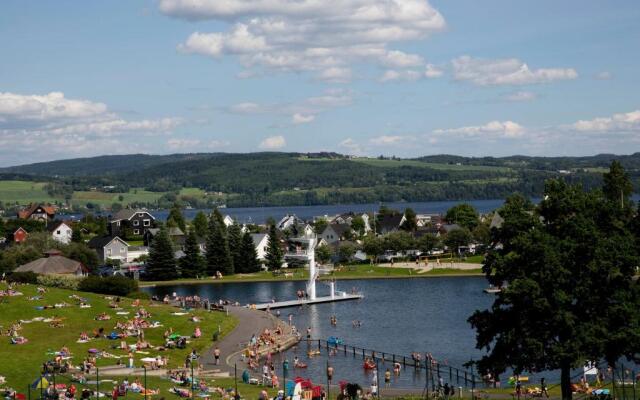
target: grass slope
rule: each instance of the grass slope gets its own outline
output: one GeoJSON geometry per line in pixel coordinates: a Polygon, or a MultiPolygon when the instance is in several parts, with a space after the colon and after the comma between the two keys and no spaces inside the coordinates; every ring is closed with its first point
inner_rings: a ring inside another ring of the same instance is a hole
{"type": "MultiPolygon", "coordinates": [[[[0,338],[0,354],[7,356],[0,365],[0,375],[6,376],[8,385],[22,390],[38,376],[42,363],[54,357],[48,353],[67,346],[73,355],[72,363],[78,365],[87,355],[89,349],[94,348],[107,351],[112,354],[126,356],[126,351],[110,348],[119,344],[120,340],[95,339],[83,344],[76,342],[81,332],[86,331],[90,336],[94,329],[103,327],[106,333],[110,333],[118,321],[125,321],[134,317],[137,309],[133,308],[131,299],[122,299],[121,303],[124,311],[129,311],[129,316],[117,315],[115,310],[108,306],[109,301],[101,295],[49,288],[41,300],[28,300],[32,296],[36,296],[36,287],[31,285],[21,285],[16,288],[25,295],[2,298],[0,304],[0,324],[3,334],[0,338]],[[20,320],[30,320],[35,317],[61,318],[64,328],[54,328],[44,322],[23,323],[20,334],[28,339],[28,343],[21,345],[11,345],[9,336],[4,335],[10,326],[20,320]],[[69,297],[75,294],[84,297],[92,307],[82,309],[77,305],[78,301],[69,297]],[[67,307],[38,311],[35,306],[52,305],[65,302],[71,305],[67,307]],[[95,321],[95,316],[104,311],[112,317],[110,321],[95,321]]],[[[160,354],[169,357],[169,366],[174,368],[182,365],[187,354],[193,349],[199,352],[206,351],[212,346],[212,334],[220,328],[223,335],[230,332],[236,324],[237,320],[222,313],[210,313],[202,311],[193,311],[187,316],[175,316],[170,314],[178,310],[173,307],[142,301],[142,305],[151,313],[150,321],[159,321],[164,327],[145,329],[145,339],[155,346],[164,344],[163,333],[168,327],[172,327],[174,332],[190,336],[198,324],[203,332],[201,339],[192,339],[186,350],[174,349],[160,352],[149,349],[149,355],[135,354],[135,365],[141,367],[140,358],[160,354]],[[188,319],[190,315],[197,315],[202,321],[196,324],[188,319]]],[[[98,367],[117,364],[115,359],[97,359],[98,367]]],[[[157,386],[168,386],[168,382],[153,382],[157,386]]],[[[127,344],[135,344],[136,338],[127,338],[127,344]]],[[[0,284],[0,290],[6,289],[6,284],[0,284]]]]}

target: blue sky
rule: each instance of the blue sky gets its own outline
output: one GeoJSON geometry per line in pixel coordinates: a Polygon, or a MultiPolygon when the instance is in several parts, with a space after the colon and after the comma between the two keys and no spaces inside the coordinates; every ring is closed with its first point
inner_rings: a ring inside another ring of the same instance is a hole
{"type": "Polygon", "coordinates": [[[532,155],[586,155],[607,152],[628,154],[640,150],[640,2],[624,1],[398,0],[162,0],[154,1],[96,2],[60,1],[52,2],[2,1],[0,13],[0,166],[74,157],[142,152],[158,154],[179,152],[330,151],[359,155],[393,155],[405,157],[444,153],[475,156],[523,154],[532,155]]]}

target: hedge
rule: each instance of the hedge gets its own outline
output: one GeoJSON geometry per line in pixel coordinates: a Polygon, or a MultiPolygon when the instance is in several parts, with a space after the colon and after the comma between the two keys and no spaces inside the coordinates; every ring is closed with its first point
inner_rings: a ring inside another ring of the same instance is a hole
{"type": "Polygon", "coordinates": [[[116,275],[107,277],[90,276],[82,280],[78,286],[78,290],[88,292],[111,295],[122,296],[126,296],[131,293],[138,291],[138,284],[135,280],[119,275],[116,275]]]}

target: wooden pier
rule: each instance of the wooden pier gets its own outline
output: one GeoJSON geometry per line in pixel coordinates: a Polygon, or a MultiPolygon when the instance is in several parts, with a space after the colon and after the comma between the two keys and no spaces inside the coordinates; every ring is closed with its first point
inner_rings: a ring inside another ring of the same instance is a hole
{"type": "Polygon", "coordinates": [[[300,299],[285,301],[266,303],[252,305],[249,307],[259,310],[274,309],[290,307],[295,307],[305,305],[326,303],[351,300],[358,300],[364,297],[362,294],[358,294],[336,293],[336,296],[329,296],[317,297],[314,299],[300,299]]]}

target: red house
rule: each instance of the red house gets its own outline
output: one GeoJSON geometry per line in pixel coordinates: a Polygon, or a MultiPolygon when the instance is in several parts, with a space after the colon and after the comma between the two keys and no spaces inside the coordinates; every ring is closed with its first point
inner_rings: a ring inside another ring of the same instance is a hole
{"type": "Polygon", "coordinates": [[[46,222],[54,219],[56,210],[54,206],[35,203],[22,210],[18,211],[17,218],[24,219],[30,219],[42,221],[46,222]]]}
{"type": "Polygon", "coordinates": [[[25,241],[28,235],[27,231],[21,227],[19,227],[13,234],[13,241],[16,243],[20,243],[25,241]]]}

